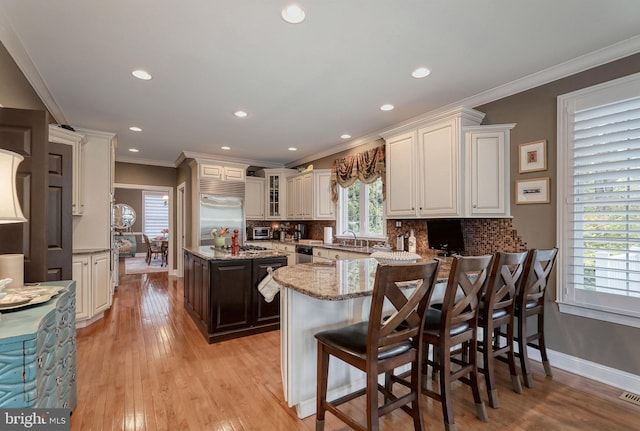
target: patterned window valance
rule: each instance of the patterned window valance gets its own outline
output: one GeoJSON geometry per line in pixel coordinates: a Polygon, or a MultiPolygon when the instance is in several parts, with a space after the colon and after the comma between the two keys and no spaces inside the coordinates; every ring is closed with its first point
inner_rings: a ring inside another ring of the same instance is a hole
{"type": "Polygon", "coordinates": [[[383,145],[367,151],[343,158],[335,160],[332,169],[331,186],[332,198],[333,202],[338,202],[338,185],[344,188],[351,186],[357,179],[366,184],[370,184],[382,177],[382,183],[383,199],[386,199],[385,186],[385,146],[383,145]]]}

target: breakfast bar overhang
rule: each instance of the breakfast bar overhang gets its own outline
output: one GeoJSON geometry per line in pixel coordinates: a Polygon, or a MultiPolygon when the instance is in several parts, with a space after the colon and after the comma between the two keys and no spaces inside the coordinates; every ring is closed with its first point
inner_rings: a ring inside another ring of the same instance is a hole
{"type": "MultiPolygon", "coordinates": [[[[313,415],[316,410],[316,381],[317,347],[314,335],[324,329],[339,327],[368,319],[378,260],[371,258],[352,260],[341,260],[324,263],[310,263],[280,268],[274,272],[273,277],[282,287],[280,294],[281,308],[281,369],[285,399],[290,407],[295,407],[299,418],[304,418],[313,415]]],[[[364,374],[342,362],[333,360],[330,364],[328,388],[328,399],[337,398],[364,386],[364,374]]],[[[438,279],[438,289],[434,293],[434,297],[443,295],[444,282],[447,278],[450,266],[450,262],[442,262],[438,279]]]]}

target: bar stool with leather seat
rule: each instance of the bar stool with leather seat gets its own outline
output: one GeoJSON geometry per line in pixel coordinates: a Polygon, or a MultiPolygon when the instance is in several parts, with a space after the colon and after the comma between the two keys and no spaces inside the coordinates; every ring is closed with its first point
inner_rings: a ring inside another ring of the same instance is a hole
{"type": "Polygon", "coordinates": [[[494,408],[499,407],[495,377],[495,358],[504,359],[509,366],[513,390],[518,393],[522,393],[522,389],[516,366],[515,356],[513,351],[514,333],[514,321],[515,301],[518,283],[523,271],[528,251],[516,253],[510,253],[500,252],[495,254],[488,285],[481,302],[478,318],[478,325],[482,330],[482,338],[478,345],[478,349],[483,358],[482,365],[479,370],[485,377],[485,382],[490,406],[494,408]],[[502,332],[506,336],[500,336],[502,332]]]}
{"type": "Polygon", "coordinates": [[[316,430],[324,430],[325,412],[330,412],[352,428],[358,430],[378,430],[380,417],[400,407],[412,416],[415,430],[424,430],[419,400],[420,396],[422,352],[421,338],[427,306],[437,278],[440,261],[402,265],[379,265],[377,269],[370,310],[369,320],[340,328],[323,331],[316,334],[318,350],[316,430]],[[331,401],[327,401],[329,359],[331,355],[366,373],[366,383],[365,388],[331,401]],[[410,363],[410,378],[406,385],[410,391],[397,396],[388,387],[378,384],[379,375],[410,363]],[[363,395],[366,395],[366,428],[345,413],[338,406],[363,395]],[[384,404],[379,406],[378,391],[384,394],[384,404]],[[388,303],[394,307],[392,313],[382,310],[388,303]],[[412,292],[405,285],[409,283],[416,286],[412,292]]]}
{"type": "Polygon", "coordinates": [[[517,321],[515,340],[518,346],[518,353],[515,355],[519,357],[525,387],[533,388],[533,378],[528,356],[527,347],[537,349],[540,353],[546,376],[552,377],[552,370],[547,356],[544,332],[544,312],[546,287],[557,256],[558,248],[550,249],[533,249],[529,253],[518,289],[515,307],[515,314],[517,321]],[[537,322],[535,332],[528,334],[528,317],[536,316],[537,322]]]}
{"type": "Polygon", "coordinates": [[[493,255],[463,257],[454,256],[442,304],[432,305],[427,312],[423,337],[425,356],[425,364],[434,368],[433,376],[439,376],[439,393],[423,384],[422,393],[441,402],[445,429],[451,431],[456,430],[451,392],[452,382],[459,380],[471,387],[478,418],[484,422],[488,420],[485,406],[479,392],[477,361],[477,334],[479,302],[489,280],[489,273],[493,255]],[[432,351],[433,359],[428,358],[429,346],[433,347],[432,351]]]}

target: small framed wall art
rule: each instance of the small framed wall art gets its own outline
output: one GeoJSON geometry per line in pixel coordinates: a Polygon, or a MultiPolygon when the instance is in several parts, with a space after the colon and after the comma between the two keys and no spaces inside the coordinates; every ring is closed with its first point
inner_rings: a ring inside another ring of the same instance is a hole
{"type": "Polygon", "coordinates": [[[527,204],[548,203],[550,202],[549,187],[549,177],[545,177],[543,178],[539,178],[523,180],[517,180],[515,189],[516,193],[515,200],[515,204],[527,204]]]}
{"type": "Polygon", "coordinates": [[[547,164],[546,147],[547,141],[545,140],[533,141],[535,142],[524,143],[519,145],[519,172],[523,173],[539,171],[543,171],[547,169],[547,164]]]}

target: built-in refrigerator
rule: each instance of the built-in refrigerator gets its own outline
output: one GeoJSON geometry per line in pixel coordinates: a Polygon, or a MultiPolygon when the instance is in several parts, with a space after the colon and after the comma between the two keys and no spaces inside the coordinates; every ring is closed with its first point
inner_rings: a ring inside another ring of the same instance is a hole
{"type": "Polygon", "coordinates": [[[228,232],[226,236],[226,245],[231,245],[231,239],[235,228],[239,231],[239,244],[244,244],[245,229],[244,210],[244,196],[223,195],[219,194],[202,193],[200,196],[200,218],[199,245],[214,245],[214,239],[211,233],[213,229],[220,230],[228,227],[228,232]]]}

